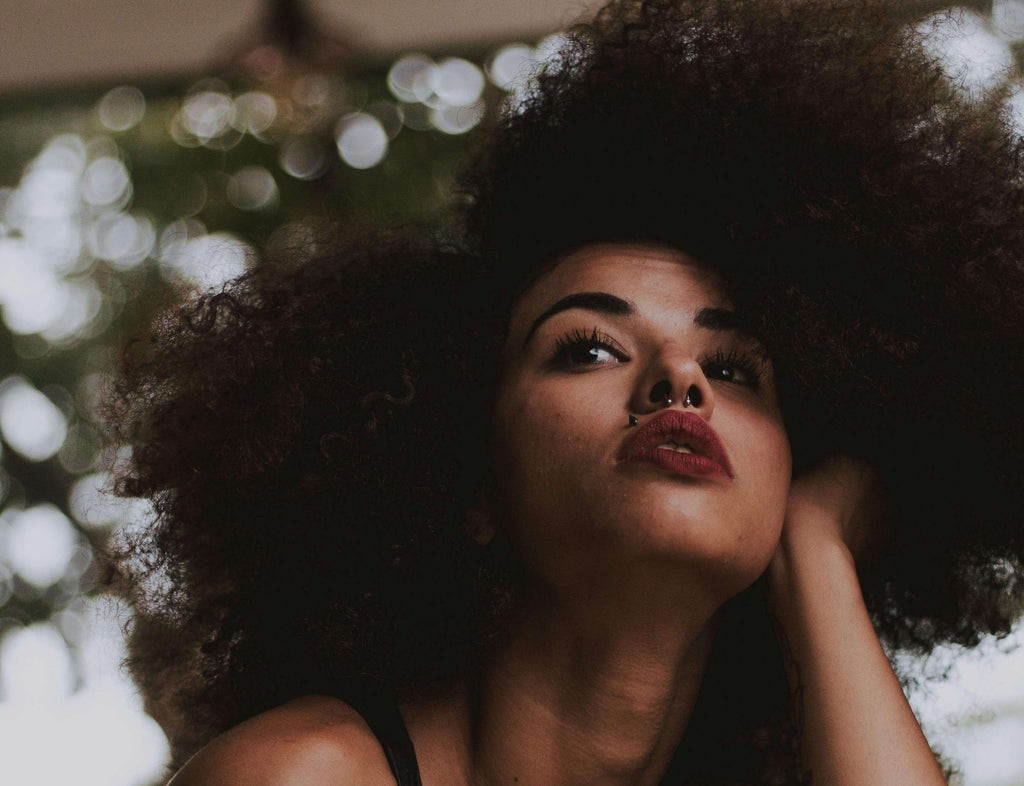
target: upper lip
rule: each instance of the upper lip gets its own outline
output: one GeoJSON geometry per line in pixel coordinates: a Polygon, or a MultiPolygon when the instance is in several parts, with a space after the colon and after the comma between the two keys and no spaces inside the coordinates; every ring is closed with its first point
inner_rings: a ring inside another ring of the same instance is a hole
{"type": "Polygon", "coordinates": [[[704,419],[693,413],[682,412],[677,410],[663,410],[641,424],[626,437],[617,457],[619,462],[635,458],[667,441],[673,441],[679,444],[687,444],[695,453],[708,457],[720,465],[731,478],[733,472],[725,451],[715,431],[704,419]]]}

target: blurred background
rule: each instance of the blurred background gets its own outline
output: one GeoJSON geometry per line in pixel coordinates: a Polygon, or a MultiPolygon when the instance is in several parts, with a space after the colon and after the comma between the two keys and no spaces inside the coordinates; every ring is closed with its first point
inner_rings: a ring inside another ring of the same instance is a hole
{"type": "MultiPolygon", "coordinates": [[[[257,264],[266,248],[302,244],[318,220],[427,220],[450,209],[450,189],[470,130],[515,99],[528,77],[558,46],[559,32],[589,7],[575,0],[208,0],[200,4],[103,0],[0,2],[0,580],[0,782],[14,786],[145,786],[161,782],[168,743],[120,666],[128,610],[98,593],[95,555],[118,531],[146,521],[146,505],[105,496],[111,456],[95,408],[118,345],[157,309],[190,289],[212,287],[257,264]]],[[[961,766],[964,786],[1024,786],[1024,633],[966,652],[944,648],[923,662],[901,661],[916,675],[911,698],[932,741],[961,766]]],[[[944,18],[948,3],[927,3],[928,25],[937,25],[936,51],[961,89],[980,96],[1005,79],[1017,84],[1024,60],[1024,0],[982,0],[944,18]]],[[[1010,108],[1024,132],[1024,86],[1011,93],[1010,108]]]]}

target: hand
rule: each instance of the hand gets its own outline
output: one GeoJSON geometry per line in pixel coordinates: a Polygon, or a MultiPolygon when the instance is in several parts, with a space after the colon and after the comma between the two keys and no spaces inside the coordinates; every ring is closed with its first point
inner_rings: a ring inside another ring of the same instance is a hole
{"type": "Polygon", "coordinates": [[[945,782],[876,634],[859,583],[856,562],[869,557],[881,539],[885,493],[879,474],[866,462],[836,454],[792,481],[781,540],[769,567],[768,586],[770,608],[778,628],[791,689],[805,720],[800,763],[814,773],[814,783],[861,785],[900,783],[945,786],[945,782]]]}
{"type": "Polygon", "coordinates": [[[844,455],[834,455],[824,460],[811,470],[795,478],[790,489],[780,548],[804,547],[829,541],[843,543],[855,560],[867,557],[878,545],[884,498],[882,481],[877,471],[864,461],[844,455]]]}

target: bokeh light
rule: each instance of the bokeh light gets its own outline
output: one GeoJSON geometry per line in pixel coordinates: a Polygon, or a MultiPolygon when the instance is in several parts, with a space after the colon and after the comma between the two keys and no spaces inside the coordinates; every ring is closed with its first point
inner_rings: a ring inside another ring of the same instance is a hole
{"type": "Polygon", "coordinates": [[[58,508],[49,504],[42,504],[23,510],[3,513],[3,533],[5,558],[16,574],[37,588],[42,589],[60,581],[64,576],[78,544],[77,532],[70,522],[58,508]]]}
{"type": "Polygon", "coordinates": [[[377,118],[369,114],[360,112],[351,114],[339,121],[337,132],[337,147],[342,160],[350,166],[357,169],[368,169],[380,163],[388,152],[388,136],[381,123],[377,118]]]}
{"type": "Polygon", "coordinates": [[[331,95],[330,79],[322,73],[310,73],[304,75],[295,81],[291,93],[292,99],[300,106],[314,109],[322,106],[327,103],[331,95]]]}
{"type": "Polygon", "coordinates": [[[1005,106],[1008,118],[1015,132],[1019,135],[1024,136],[1024,86],[1018,85],[1010,94],[1007,99],[1005,106]]]}
{"type": "Polygon", "coordinates": [[[444,106],[431,111],[431,122],[439,130],[447,134],[459,134],[466,133],[474,127],[483,119],[485,108],[481,101],[468,106],[444,106]]]}
{"type": "Polygon", "coordinates": [[[315,180],[321,176],[327,171],[329,163],[328,153],[324,144],[317,138],[305,136],[293,136],[282,143],[279,155],[279,164],[283,171],[295,178],[302,180],[315,180]]]}
{"type": "Polygon", "coordinates": [[[1024,783],[1024,758],[1020,754],[1019,740],[1024,739],[1024,621],[1019,621],[1008,638],[1001,640],[989,637],[976,648],[967,650],[956,646],[942,646],[923,659],[899,653],[893,658],[905,673],[924,676],[909,693],[911,703],[928,736],[940,750],[961,768],[965,786],[1015,786],[1024,783]]]}
{"type": "Polygon", "coordinates": [[[77,422],[70,427],[66,438],[58,454],[59,461],[64,470],[72,475],[78,475],[92,469],[95,465],[99,456],[102,445],[102,438],[98,431],[86,422],[77,422]]]}
{"type": "Polygon", "coordinates": [[[997,35],[1009,41],[1024,39],[1024,0],[992,0],[991,15],[993,30],[997,35]]]}
{"type": "Polygon", "coordinates": [[[390,69],[387,78],[387,84],[393,95],[402,101],[412,103],[425,101],[432,95],[435,78],[434,73],[437,68],[432,59],[426,55],[419,53],[410,53],[397,60],[390,69]]]}
{"type": "Polygon", "coordinates": [[[264,92],[258,91],[249,91],[239,96],[235,101],[235,128],[259,136],[268,130],[274,122],[277,116],[277,106],[272,96],[264,92]]]}
{"type": "Polygon", "coordinates": [[[516,43],[503,46],[492,56],[487,65],[487,74],[493,84],[502,89],[511,92],[528,80],[536,65],[533,48],[525,44],[516,43]]]}
{"type": "Polygon", "coordinates": [[[140,523],[150,520],[152,509],[148,501],[141,499],[127,499],[113,495],[112,478],[109,472],[102,471],[82,476],[76,480],[69,493],[69,507],[76,521],[90,529],[105,529],[114,527],[131,528],[140,523]]]}
{"type": "Polygon", "coordinates": [[[121,626],[125,615],[108,599],[82,599],[50,621],[8,630],[0,638],[0,734],[4,751],[0,769],[5,783],[56,786],[73,783],[79,786],[146,786],[155,782],[168,755],[167,739],[155,721],[144,714],[140,697],[119,666],[125,654],[121,626]],[[68,645],[68,639],[75,641],[74,654],[68,645]]]}
{"type": "Polygon", "coordinates": [[[245,272],[254,253],[252,248],[231,233],[206,234],[199,222],[177,222],[165,229],[160,242],[160,269],[166,280],[172,283],[184,284],[202,291],[216,289],[245,272]]]}
{"type": "Polygon", "coordinates": [[[84,142],[77,135],[65,134],[53,138],[26,169],[18,188],[6,210],[6,219],[13,227],[25,227],[31,219],[65,220],[76,214],[79,208],[80,180],[86,164],[86,154],[84,142]]]}
{"type": "Polygon", "coordinates": [[[940,61],[952,82],[965,91],[970,96],[979,98],[1008,76],[1014,64],[1013,55],[1006,41],[994,32],[990,20],[968,9],[959,9],[954,15],[938,14],[921,23],[920,28],[931,33],[926,45],[931,53],[940,61]]]}
{"type": "Polygon", "coordinates": [[[181,114],[181,121],[184,128],[202,141],[207,141],[225,132],[235,120],[235,106],[230,96],[222,92],[207,90],[191,96],[184,103],[181,114]]]}
{"type": "Polygon", "coordinates": [[[485,83],[483,72],[474,64],[461,58],[445,58],[431,73],[430,85],[435,95],[446,105],[454,107],[462,107],[478,102],[485,83]]]}
{"type": "Polygon", "coordinates": [[[533,51],[533,58],[540,68],[556,63],[564,46],[568,43],[568,38],[566,34],[561,32],[556,32],[544,37],[538,42],[533,51]]]}
{"type": "Polygon", "coordinates": [[[119,86],[106,93],[97,105],[97,112],[100,122],[108,129],[115,132],[124,132],[136,126],[145,117],[146,103],[144,95],[138,88],[131,86],[119,86]]]}
{"type": "Polygon", "coordinates": [[[239,170],[230,177],[227,186],[227,196],[231,203],[236,207],[242,210],[266,210],[277,205],[279,197],[276,181],[270,171],[260,166],[247,166],[239,170]]]}
{"type": "Polygon", "coordinates": [[[70,653],[62,636],[56,627],[50,624],[39,624],[7,632],[0,640],[0,695],[4,702],[37,704],[58,702],[69,697],[74,687],[75,677],[70,653]]]}
{"type": "Polygon", "coordinates": [[[63,414],[48,397],[34,387],[25,377],[14,375],[0,381],[0,432],[10,447],[31,461],[43,461],[55,455],[62,445],[67,434],[67,422],[63,414]]]}
{"type": "Polygon", "coordinates": [[[123,162],[111,157],[101,157],[91,162],[85,170],[82,180],[82,190],[85,201],[95,207],[120,206],[126,203],[131,195],[131,178],[123,162]]]}
{"type": "Polygon", "coordinates": [[[57,320],[68,304],[69,292],[65,282],[51,271],[30,264],[33,260],[24,255],[8,254],[5,266],[5,280],[0,291],[0,301],[3,305],[3,320],[12,333],[23,335],[42,332],[57,320]]]}
{"type": "Polygon", "coordinates": [[[152,253],[155,243],[155,232],[152,221],[145,215],[134,215],[122,212],[100,214],[87,228],[86,242],[91,253],[98,259],[103,260],[118,270],[127,270],[137,267],[152,253]]]}

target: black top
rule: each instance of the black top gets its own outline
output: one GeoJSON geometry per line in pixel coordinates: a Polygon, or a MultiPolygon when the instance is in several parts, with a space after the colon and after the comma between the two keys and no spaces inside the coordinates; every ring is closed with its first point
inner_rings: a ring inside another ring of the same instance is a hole
{"type": "Polygon", "coordinates": [[[398,786],[423,786],[413,745],[398,707],[394,693],[388,686],[367,680],[362,682],[354,689],[346,690],[343,695],[353,708],[362,716],[384,750],[387,760],[398,786]]]}

